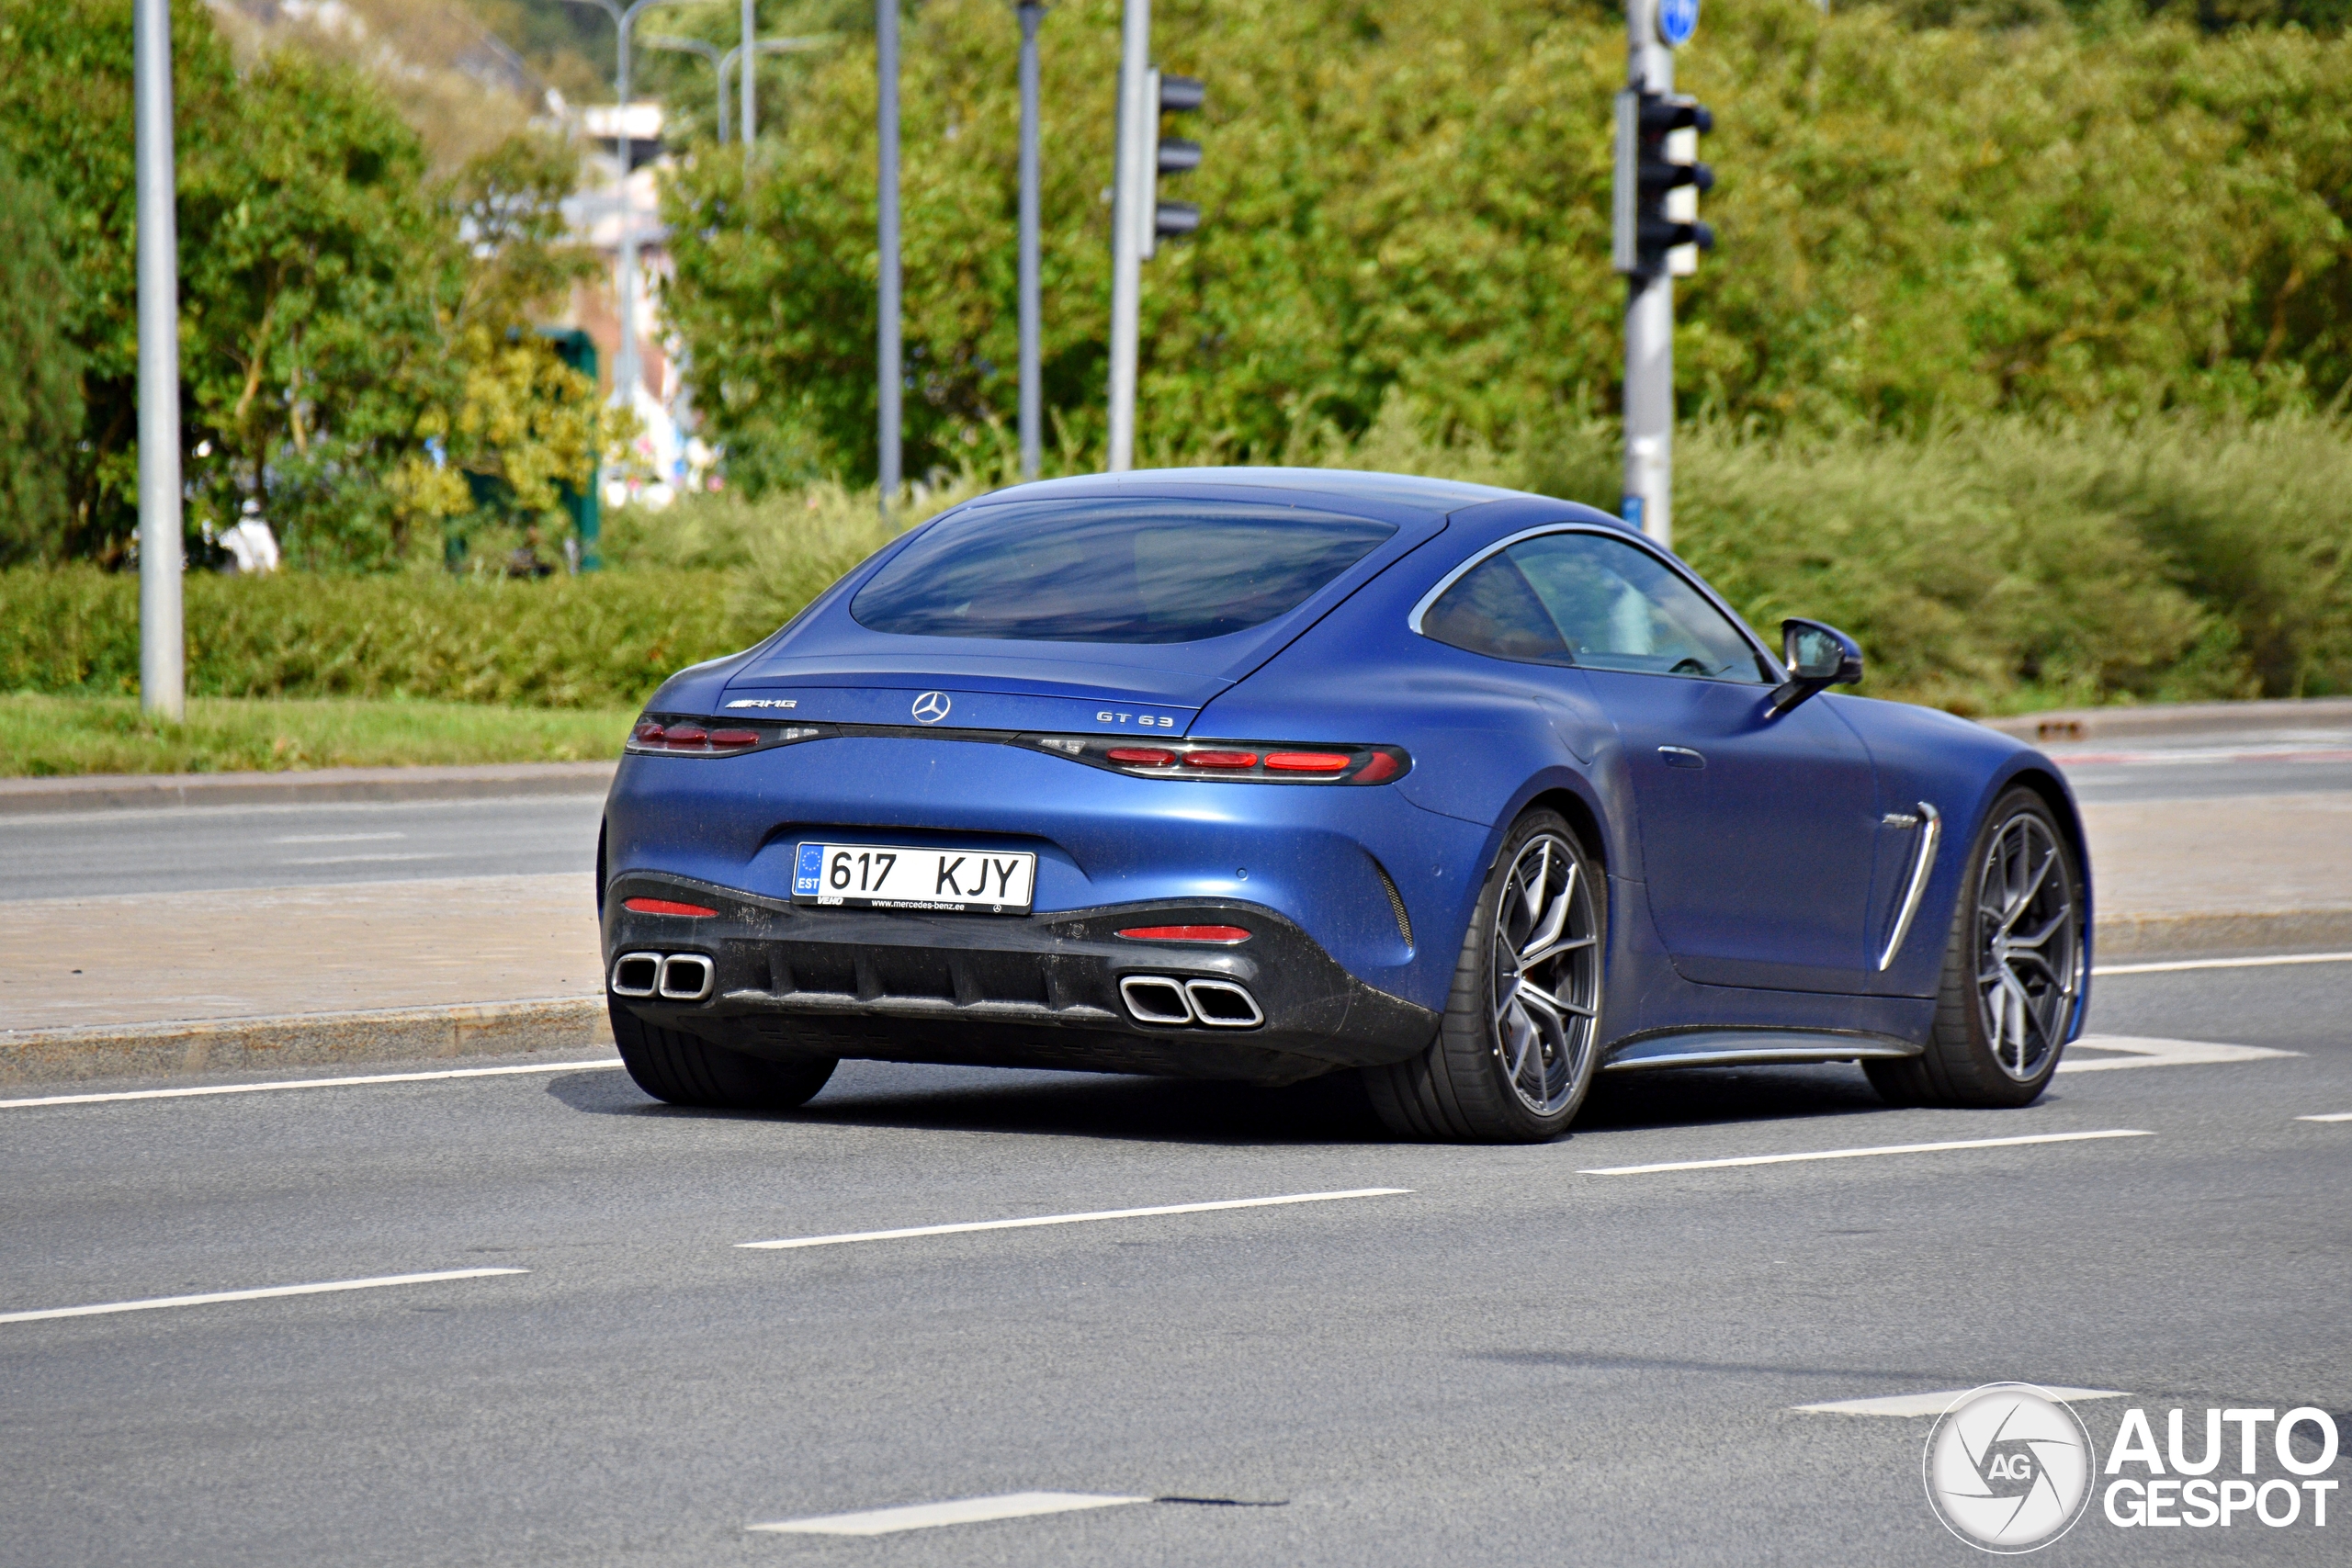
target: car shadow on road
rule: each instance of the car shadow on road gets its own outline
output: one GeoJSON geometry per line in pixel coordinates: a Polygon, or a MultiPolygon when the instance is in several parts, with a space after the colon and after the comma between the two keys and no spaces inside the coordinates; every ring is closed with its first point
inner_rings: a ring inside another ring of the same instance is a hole
{"type": "MultiPolygon", "coordinates": [[[[664,1105],[647,1097],[621,1072],[567,1074],[549,1082],[547,1092],[578,1111],[662,1119],[766,1121],[798,1124],[1079,1136],[1108,1139],[1227,1145],[1381,1143],[1394,1141],[1378,1122],[1358,1079],[1347,1073],[1280,1088],[1116,1075],[845,1062],[818,1098],[797,1111],[773,1113],[707,1111],[664,1105]]],[[[1649,1073],[1600,1077],[1574,1126],[1576,1132],[1622,1131],[1858,1114],[1888,1110],[1854,1066],[1828,1066],[1649,1073]]]]}

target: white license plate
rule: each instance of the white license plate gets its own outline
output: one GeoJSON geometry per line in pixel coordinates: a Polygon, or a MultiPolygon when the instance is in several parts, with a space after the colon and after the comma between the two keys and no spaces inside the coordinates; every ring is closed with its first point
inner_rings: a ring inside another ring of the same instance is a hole
{"type": "Polygon", "coordinates": [[[1035,856],[1033,852],[939,850],[881,845],[802,842],[797,847],[792,891],[795,902],[840,907],[997,913],[1027,913],[1033,905],[1035,856]]]}

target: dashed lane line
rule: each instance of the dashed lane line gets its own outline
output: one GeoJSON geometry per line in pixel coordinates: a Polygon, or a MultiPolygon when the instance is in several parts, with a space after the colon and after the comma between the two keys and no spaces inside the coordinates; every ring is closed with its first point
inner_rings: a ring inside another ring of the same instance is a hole
{"type": "MultiPolygon", "coordinates": [[[[1974,1390],[1962,1389],[1908,1394],[1836,1401],[1792,1406],[1794,1412],[1884,1417],[1917,1417],[1940,1416],[1957,1401],[1974,1390]]],[[[2066,1403],[2131,1396],[2124,1392],[2053,1386],[2035,1385],[2053,1399],[2066,1403]]]]}
{"type": "Polygon", "coordinates": [[[0,1324],[59,1319],[236,1302],[329,1293],[495,1276],[528,1273],[529,1269],[509,1267],[485,1267],[469,1269],[147,1299],[69,1307],[0,1314],[0,1324]]]}
{"type": "Polygon", "coordinates": [[[2296,1120],[2317,1122],[2352,1122],[2352,1111],[2298,1116],[2296,1120]]]}
{"type": "Polygon", "coordinates": [[[2151,1136],[2154,1134],[2145,1130],[2114,1129],[2095,1131],[1781,1154],[1583,1169],[1578,1174],[1618,1176],[1770,1165],[1801,1162],[2151,1136]]]}
{"type": "Polygon", "coordinates": [[[2352,953],[2332,953],[2186,960],[2167,962],[2093,966],[2093,976],[2103,976],[2204,970],[2352,962],[2352,953]]]}
{"type": "Polygon", "coordinates": [[[497,1066],[182,1088],[0,1100],[0,1109],[8,1109],[198,1097],[392,1083],[402,1083],[581,1070],[616,1069],[624,1066],[617,1057],[497,1066]]]}
{"type": "Polygon", "coordinates": [[[750,1525],[749,1531],[868,1537],[937,1527],[1152,1502],[1150,1496],[1057,1492],[1026,1492],[750,1525]]]}
{"type": "Polygon", "coordinates": [[[968,1233],[1029,1228],[1103,1221],[1258,1208],[1410,1194],[1413,1190],[1376,1188],[1070,1213],[759,1241],[734,1244],[740,1248],[780,1250],[968,1233]]]}

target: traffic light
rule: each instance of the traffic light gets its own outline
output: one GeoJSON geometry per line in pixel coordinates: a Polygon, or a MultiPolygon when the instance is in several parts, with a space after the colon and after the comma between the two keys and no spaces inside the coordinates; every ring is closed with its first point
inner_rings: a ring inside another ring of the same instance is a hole
{"type": "Polygon", "coordinates": [[[1162,176],[1190,173],[1202,162],[1202,148],[1197,141],[1159,136],[1159,130],[1162,115],[1199,111],[1206,101],[1204,84],[1196,78],[1163,75],[1155,68],[1147,74],[1147,104],[1150,110],[1146,122],[1151,129],[1154,143],[1147,188],[1148,199],[1140,204],[1144,219],[1140,239],[1140,255],[1147,260],[1155,254],[1159,239],[1191,234],[1200,227],[1200,209],[1196,204],[1159,200],[1159,182],[1162,176]]]}
{"type": "Polygon", "coordinates": [[[1712,188],[1714,177],[1709,166],[1697,161],[1698,136],[1713,129],[1713,115],[1689,96],[1627,90],[1618,95],[1612,264],[1618,272],[1642,276],[1689,276],[1696,271],[1699,251],[1713,249],[1713,231],[1697,218],[1699,194],[1712,188]]]}

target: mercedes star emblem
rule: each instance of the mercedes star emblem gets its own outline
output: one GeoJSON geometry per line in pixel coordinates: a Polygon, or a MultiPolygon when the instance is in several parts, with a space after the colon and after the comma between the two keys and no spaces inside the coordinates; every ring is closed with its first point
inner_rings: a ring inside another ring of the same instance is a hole
{"type": "Polygon", "coordinates": [[[915,701],[912,707],[912,716],[920,722],[925,724],[936,724],[947,716],[952,705],[951,699],[942,692],[933,691],[922,694],[915,701]]]}

